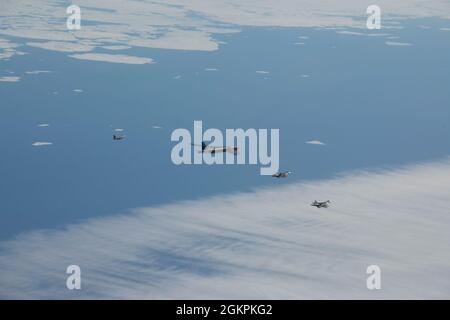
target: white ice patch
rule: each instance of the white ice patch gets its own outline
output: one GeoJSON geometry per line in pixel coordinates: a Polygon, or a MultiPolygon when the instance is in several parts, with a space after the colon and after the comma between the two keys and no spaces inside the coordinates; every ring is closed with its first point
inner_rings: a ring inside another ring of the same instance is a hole
{"type": "Polygon", "coordinates": [[[20,81],[21,77],[15,76],[2,76],[4,77],[0,77],[0,82],[16,82],[20,81]]]}
{"type": "Polygon", "coordinates": [[[310,140],[312,141],[307,141],[306,144],[317,145],[322,145],[322,146],[326,145],[326,144],[318,140],[310,140]]]}
{"type": "Polygon", "coordinates": [[[31,75],[35,75],[42,74],[51,73],[51,71],[45,70],[34,70],[32,71],[27,71],[24,73],[31,75]]]}
{"type": "Polygon", "coordinates": [[[386,45],[391,46],[409,46],[413,45],[411,43],[401,42],[388,41],[387,40],[386,45]]]}
{"type": "Polygon", "coordinates": [[[44,146],[48,146],[54,144],[51,142],[41,142],[40,141],[32,143],[32,146],[39,147],[44,146]]]}
{"type": "Polygon", "coordinates": [[[110,54],[88,53],[83,54],[74,54],[69,56],[76,59],[85,60],[97,61],[114,63],[133,64],[149,64],[155,62],[151,58],[139,57],[127,55],[110,54]]]}

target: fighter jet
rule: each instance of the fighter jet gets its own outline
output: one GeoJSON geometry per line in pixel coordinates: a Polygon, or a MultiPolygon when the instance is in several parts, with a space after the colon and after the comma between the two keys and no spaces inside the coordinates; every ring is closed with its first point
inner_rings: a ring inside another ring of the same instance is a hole
{"type": "Polygon", "coordinates": [[[200,149],[199,153],[209,153],[213,154],[222,152],[225,153],[225,152],[237,154],[238,152],[238,147],[230,147],[226,146],[220,147],[209,146],[206,142],[202,142],[202,144],[201,145],[195,144],[191,144],[194,146],[201,147],[201,151],[200,149]]]}
{"type": "Polygon", "coordinates": [[[113,134],[113,140],[124,140],[125,138],[125,136],[123,135],[119,135],[113,134]]]}
{"type": "Polygon", "coordinates": [[[272,175],[272,177],[277,178],[287,178],[291,173],[291,171],[286,171],[282,172],[278,172],[272,175]]]}
{"type": "Polygon", "coordinates": [[[315,200],[314,201],[311,205],[312,206],[314,206],[318,208],[328,208],[330,203],[332,203],[328,200],[323,202],[319,202],[315,200]]]}

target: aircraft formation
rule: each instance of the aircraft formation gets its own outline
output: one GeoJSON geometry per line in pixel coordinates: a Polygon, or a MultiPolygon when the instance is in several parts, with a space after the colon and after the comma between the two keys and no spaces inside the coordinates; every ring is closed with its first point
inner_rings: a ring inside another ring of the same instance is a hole
{"type": "MultiPolygon", "coordinates": [[[[207,142],[203,141],[200,145],[198,144],[192,144],[193,146],[202,148],[197,152],[202,153],[209,153],[213,154],[218,153],[232,153],[236,155],[239,151],[238,147],[232,146],[233,147],[227,146],[210,146],[207,142]]],[[[287,178],[293,172],[289,171],[279,171],[271,176],[278,179],[283,178],[287,178]]],[[[331,202],[329,200],[321,202],[315,201],[310,205],[319,208],[328,208],[331,202]]],[[[113,140],[117,141],[120,140],[124,140],[126,136],[117,134],[113,134],[113,140]]]]}

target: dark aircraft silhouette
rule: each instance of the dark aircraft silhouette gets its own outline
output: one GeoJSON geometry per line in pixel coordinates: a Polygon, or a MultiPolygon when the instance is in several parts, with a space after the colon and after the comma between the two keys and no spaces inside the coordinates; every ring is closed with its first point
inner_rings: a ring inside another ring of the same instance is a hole
{"type": "Polygon", "coordinates": [[[315,200],[314,201],[311,205],[312,206],[314,206],[318,208],[328,208],[330,203],[332,203],[328,200],[323,202],[319,202],[315,200]]]}
{"type": "Polygon", "coordinates": [[[227,147],[229,146],[219,147],[209,146],[206,142],[202,142],[202,145],[194,144],[191,145],[203,148],[198,152],[203,153],[209,153],[213,154],[221,152],[225,153],[225,152],[237,154],[238,152],[238,147],[227,147]]]}
{"type": "Polygon", "coordinates": [[[278,172],[272,175],[272,177],[279,178],[287,178],[291,173],[291,171],[286,171],[282,172],[278,172]]]}
{"type": "Polygon", "coordinates": [[[125,138],[125,136],[123,135],[119,135],[113,134],[113,140],[124,140],[125,138]]]}

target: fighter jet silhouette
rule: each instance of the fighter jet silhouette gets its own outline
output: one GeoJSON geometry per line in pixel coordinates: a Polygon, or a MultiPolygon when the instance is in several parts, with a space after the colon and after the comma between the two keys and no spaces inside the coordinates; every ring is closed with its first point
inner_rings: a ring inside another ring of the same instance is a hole
{"type": "Polygon", "coordinates": [[[323,202],[319,202],[315,200],[314,201],[311,205],[312,206],[314,206],[318,208],[328,208],[330,203],[332,203],[328,200],[323,202]]]}
{"type": "Polygon", "coordinates": [[[113,140],[124,140],[125,138],[125,136],[123,135],[119,135],[113,134],[113,140]]]}
{"type": "Polygon", "coordinates": [[[279,178],[287,178],[291,173],[291,171],[286,171],[282,172],[278,172],[272,175],[272,177],[279,178]]]}

